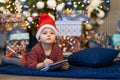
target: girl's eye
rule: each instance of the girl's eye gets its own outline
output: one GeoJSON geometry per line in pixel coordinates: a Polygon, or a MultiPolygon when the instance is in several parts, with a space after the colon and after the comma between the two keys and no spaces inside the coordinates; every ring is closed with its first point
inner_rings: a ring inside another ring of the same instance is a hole
{"type": "Polygon", "coordinates": [[[42,32],[42,34],[56,34],[53,32],[42,32]]]}
{"type": "Polygon", "coordinates": [[[53,32],[51,32],[51,34],[56,34],[53,32]]]}
{"type": "Polygon", "coordinates": [[[41,33],[44,34],[48,34],[45,32],[41,33]]]}

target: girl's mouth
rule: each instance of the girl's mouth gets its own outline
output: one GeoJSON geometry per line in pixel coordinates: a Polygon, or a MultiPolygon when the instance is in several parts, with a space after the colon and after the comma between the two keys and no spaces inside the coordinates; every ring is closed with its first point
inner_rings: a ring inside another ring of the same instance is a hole
{"type": "Polygon", "coordinates": [[[47,38],[47,40],[51,40],[51,38],[47,38]]]}

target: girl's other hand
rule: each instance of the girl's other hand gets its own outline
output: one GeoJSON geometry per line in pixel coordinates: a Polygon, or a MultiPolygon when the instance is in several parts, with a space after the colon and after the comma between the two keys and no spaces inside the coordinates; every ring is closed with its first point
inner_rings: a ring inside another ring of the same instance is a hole
{"type": "Polygon", "coordinates": [[[63,70],[68,70],[69,68],[69,63],[68,62],[64,62],[61,68],[63,70]]]}

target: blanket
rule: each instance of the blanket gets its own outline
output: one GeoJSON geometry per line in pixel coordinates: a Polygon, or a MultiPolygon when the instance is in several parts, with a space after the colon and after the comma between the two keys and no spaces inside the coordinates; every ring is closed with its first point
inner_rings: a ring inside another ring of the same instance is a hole
{"type": "Polygon", "coordinates": [[[18,75],[33,76],[37,76],[56,77],[72,78],[86,78],[101,79],[120,79],[120,61],[117,61],[112,64],[112,65],[104,67],[96,68],[85,67],[75,66],[70,66],[70,69],[69,70],[49,71],[45,72],[38,70],[36,70],[32,69],[19,66],[15,65],[1,64],[0,65],[0,74],[9,74],[18,75]]]}

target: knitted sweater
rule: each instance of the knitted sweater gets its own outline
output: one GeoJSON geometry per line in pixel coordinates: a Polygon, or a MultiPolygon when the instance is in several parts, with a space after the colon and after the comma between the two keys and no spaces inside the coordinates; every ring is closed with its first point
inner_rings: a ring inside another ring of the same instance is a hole
{"type": "MultiPolygon", "coordinates": [[[[42,48],[41,44],[39,43],[37,43],[32,49],[29,53],[25,54],[24,55],[22,59],[21,60],[21,65],[27,67],[31,68],[36,69],[37,64],[43,62],[45,59],[45,55],[44,57],[45,54],[43,49],[42,48]]],[[[58,45],[59,44],[53,44],[52,50],[50,55],[46,57],[48,58],[52,60],[54,61],[52,62],[55,62],[63,60],[62,50],[61,49],[58,45]]]]}

